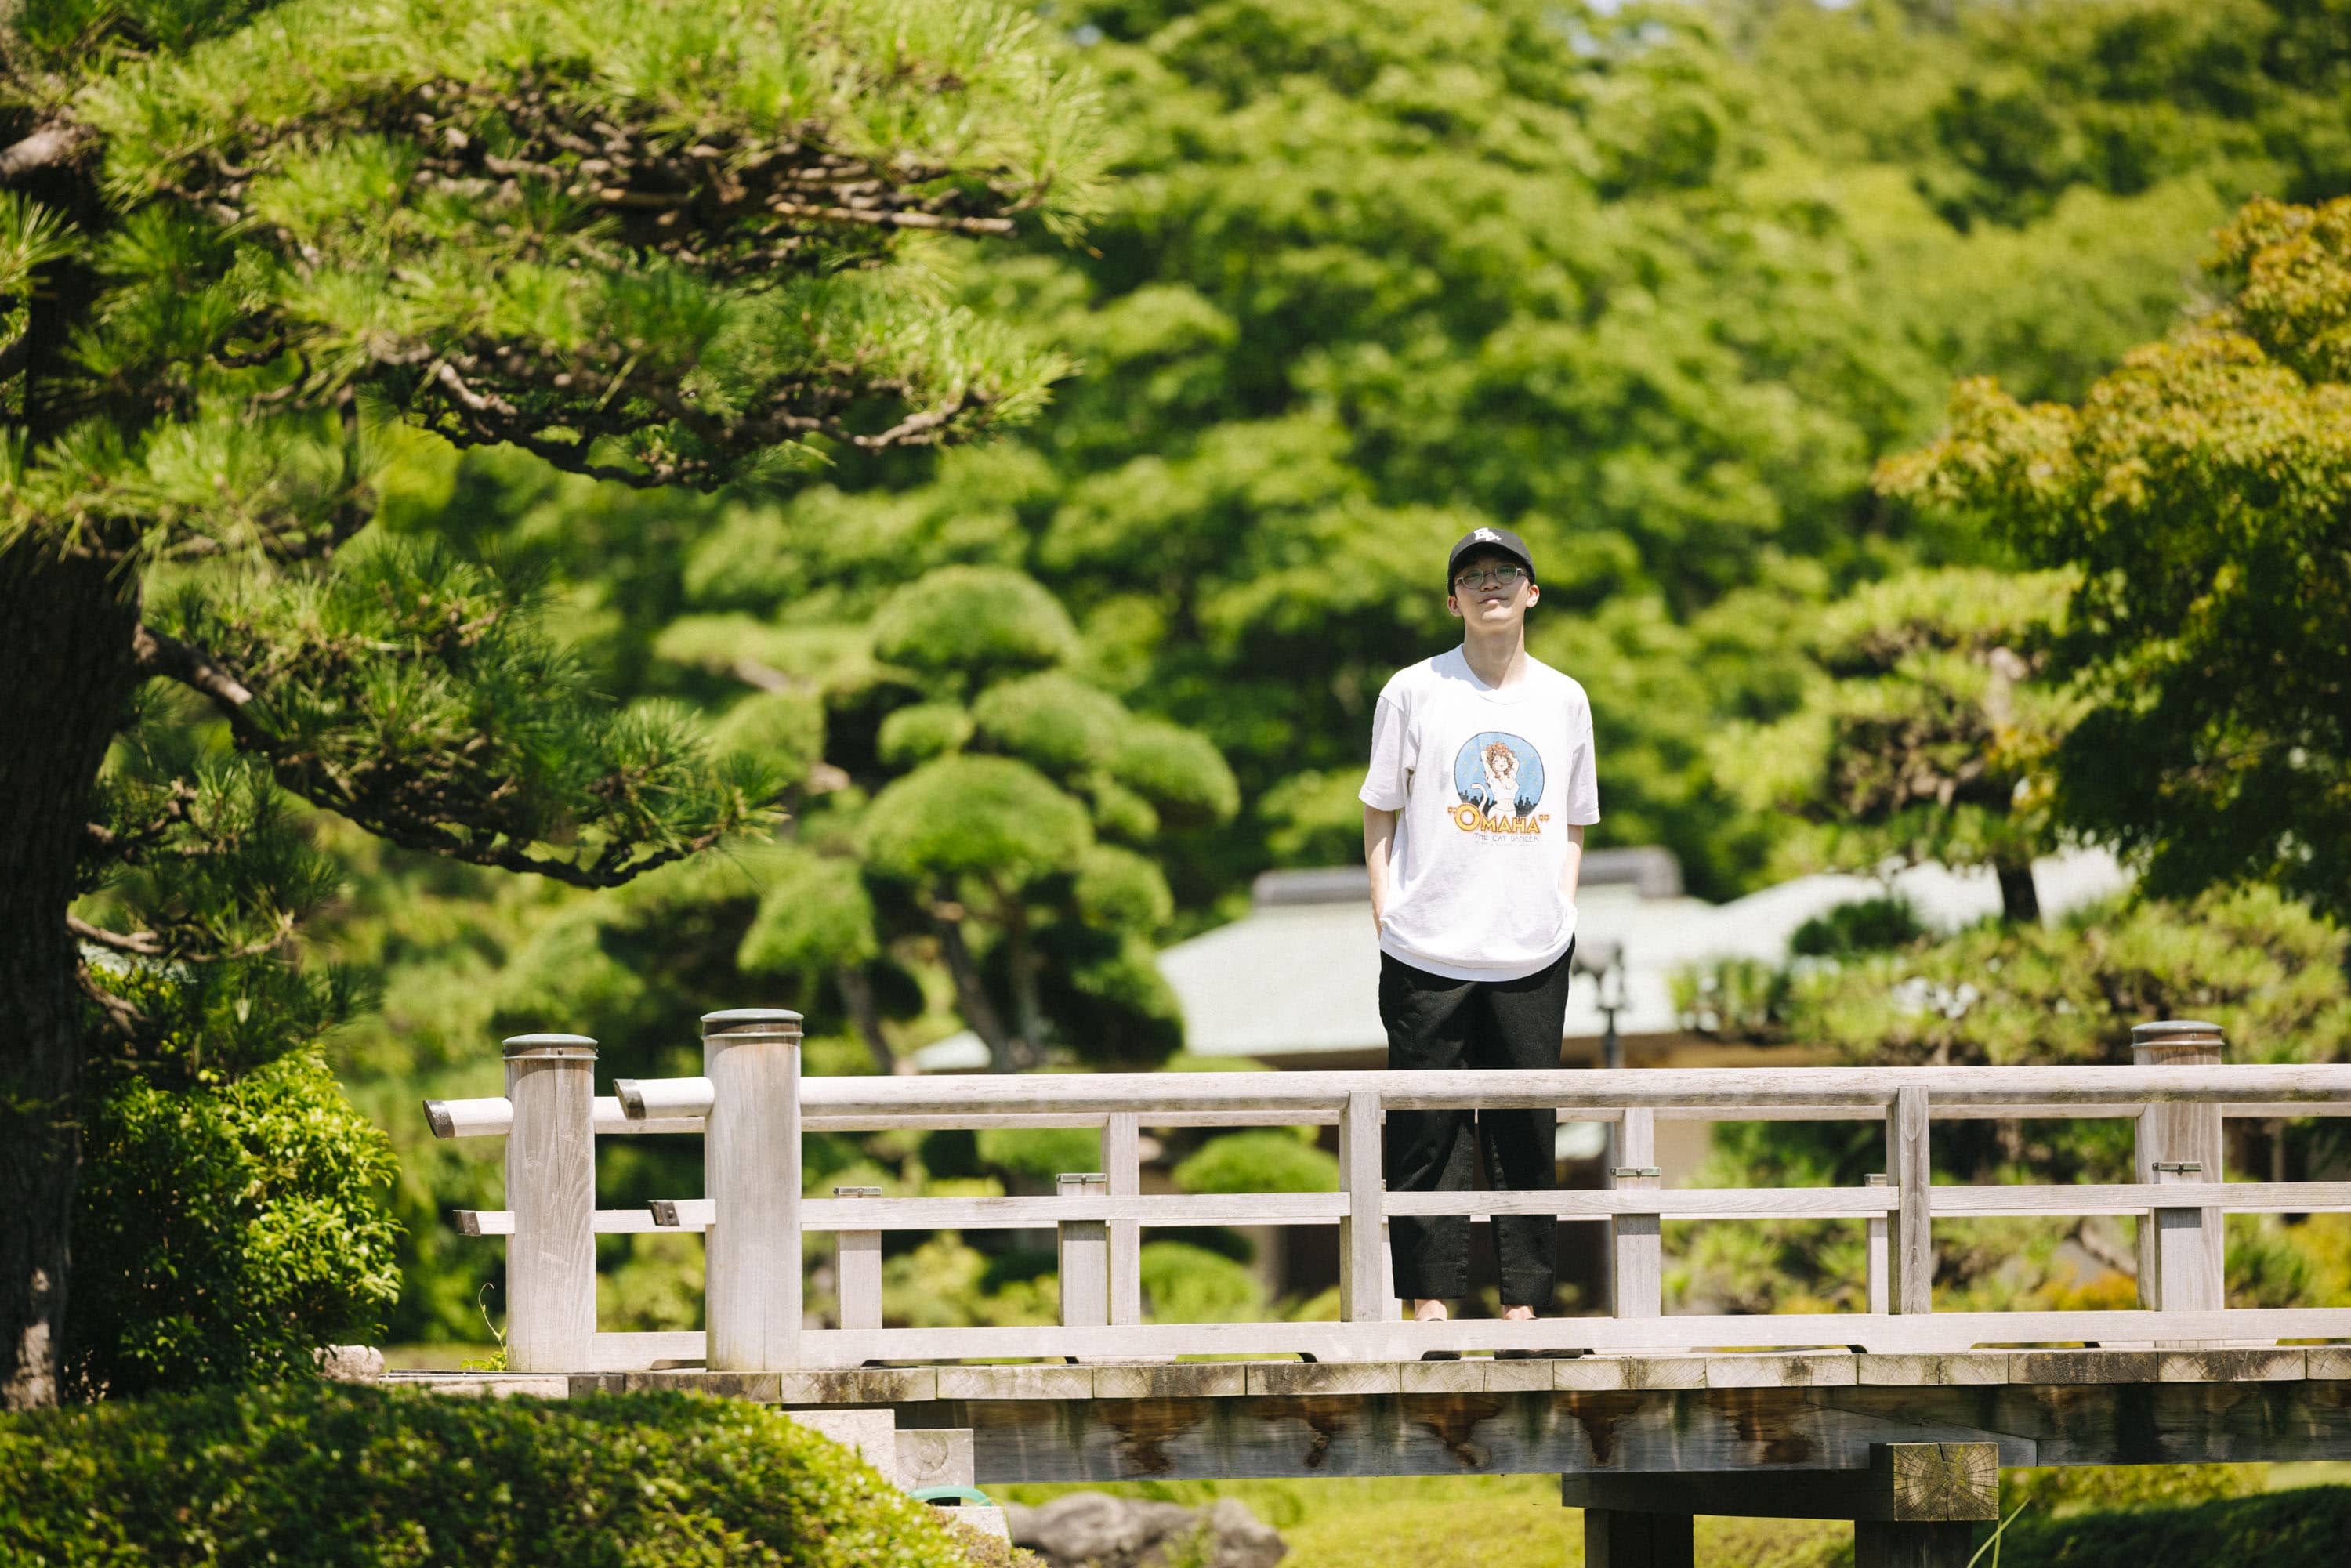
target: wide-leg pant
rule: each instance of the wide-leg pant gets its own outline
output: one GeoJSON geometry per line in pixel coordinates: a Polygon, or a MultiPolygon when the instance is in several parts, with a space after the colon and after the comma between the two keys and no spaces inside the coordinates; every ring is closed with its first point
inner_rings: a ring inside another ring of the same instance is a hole
{"type": "MultiPolygon", "coordinates": [[[[1573,945],[1547,969],[1510,982],[1464,981],[1436,976],[1383,954],[1379,997],[1391,1070],[1555,1068],[1559,1063],[1573,945]]],[[[1445,1110],[1389,1112],[1384,1150],[1384,1184],[1389,1191],[1472,1191],[1481,1146],[1488,1187],[1496,1190],[1551,1190],[1555,1185],[1555,1113],[1550,1109],[1501,1111],[1445,1110]]],[[[1468,1294],[1469,1221],[1466,1217],[1395,1217],[1389,1221],[1395,1293],[1405,1299],[1456,1298],[1468,1294]]],[[[1503,1306],[1549,1307],[1556,1282],[1556,1218],[1549,1216],[1504,1216],[1494,1218],[1503,1306]]]]}

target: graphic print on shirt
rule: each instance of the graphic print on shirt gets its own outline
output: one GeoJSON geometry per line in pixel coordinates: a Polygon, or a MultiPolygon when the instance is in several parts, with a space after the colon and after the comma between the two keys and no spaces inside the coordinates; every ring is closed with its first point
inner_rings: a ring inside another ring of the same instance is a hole
{"type": "Polygon", "coordinates": [[[1450,813],[1460,831],[1486,835],[1537,836],[1549,814],[1533,814],[1544,793],[1544,768],[1541,755],[1521,737],[1502,732],[1483,732],[1471,737],[1458,752],[1452,774],[1459,802],[1450,813]]]}

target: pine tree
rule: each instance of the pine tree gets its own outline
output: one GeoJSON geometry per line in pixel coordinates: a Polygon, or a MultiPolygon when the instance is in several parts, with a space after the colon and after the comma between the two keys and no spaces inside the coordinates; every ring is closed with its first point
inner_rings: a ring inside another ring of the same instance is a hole
{"type": "Polygon", "coordinates": [[[1064,366],[938,298],[914,246],[1071,218],[1088,199],[1093,107],[1020,21],[998,7],[944,0],[545,0],[523,8],[481,0],[29,0],[0,20],[0,1405],[51,1401],[65,1312],[82,1067],[93,1051],[133,1062],[226,985],[235,1019],[317,1019],[333,987],[271,985],[302,917],[331,887],[304,847],[288,795],[402,846],[590,887],[611,886],[758,825],[784,779],[708,749],[682,718],[601,706],[538,616],[530,585],[430,540],[372,538],[380,466],[404,428],[461,446],[509,444],[562,470],[639,487],[758,485],[823,459],[962,441],[1031,412],[1064,366]],[[170,1001],[189,977],[215,977],[200,1005],[170,1001]]]}
{"type": "Polygon", "coordinates": [[[2076,716],[2079,706],[2043,677],[2049,643],[2073,581],[2065,572],[2026,573],[1954,568],[1902,574],[1858,591],[1819,618],[1809,641],[1816,670],[1795,712],[1767,725],[1733,725],[1708,748],[1716,768],[1751,810],[1788,813],[1800,824],[1787,843],[1795,865],[1869,872],[1892,863],[1991,867],[1999,878],[2005,919],[2029,923],[2040,917],[2031,861],[2052,842],[2048,757],[2076,716]]]}

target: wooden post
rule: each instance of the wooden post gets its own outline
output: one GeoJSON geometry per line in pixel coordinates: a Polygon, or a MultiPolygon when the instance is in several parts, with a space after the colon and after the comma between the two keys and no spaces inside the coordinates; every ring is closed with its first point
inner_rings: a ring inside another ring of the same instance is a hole
{"type": "Polygon", "coordinates": [[[799,1092],[800,1014],[778,1009],[737,1009],[704,1015],[704,1071],[714,1089],[705,1131],[706,1183],[715,1211],[706,1252],[707,1366],[714,1371],[793,1370],[799,1363],[803,1295],[800,1214],[802,1176],[799,1092]]]}
{"type": "Polygon", "coordinates": [[[1934,1257],[1930,1231],[1929,1100],[1924,1087],[1901,1087],[1889,1111],[1886,1132],[1889,1175],[1898,1192],[1898,1205],[1890,1237],[1890,1312],[1917,1315],[1930,1312],[1934,1257]]]}
{"type": "Polygon", "coordinates": [[[1389,1320],[1395,1296],[1384,1226],[1382,1160],[1382,1107],[1377,1092],[1353,1092],[1347,1095],[1340,1126],[1340,1155],[1343,1185],[1351,1203],[1349,1216],[1341,1221],[1340,1253],[1341,1318],[1343,1322],[1374,1322],[1389,1320]]]}
{"type": "Polygon", "coordinates": [[[585,1036],[534,1033],[504,1040],[507,1094],[513,1112],[506,1151],[507,1205],[513,1217],[513,1234],[507,1248],[507,1365],[517,1373],[566,1373],[592,1371],[596,1311],[593,1094],[596,1041],[585,1036]]]}
{"type": "MultiPolygon", "coordinates": [[[[1113,1220],[1108,1223],[1108,1322],[1113,1324],[1140,1324],[1143,1321],[1140,1271],[1141,1224],[1135,1220],[1113,1220]]],[[[1137,1113],[1113,1113],[1109,1115],[1100,1139],[1101,1155],[1111,1197],[1140,1197],[1140,1134],[1137,1113]]]]}
{"type": "MultiPolygon", "coordinates": [[[[883,1324],[883,1286],[881,1233],[877,1231],[836,1231],[835,1277],[840,1327],[845,1329],[879,1329],[883,1324]]],[[[878,1198],[883,1190],[877,1186],[835,1186],[832,1190],[835,1198],[878,1198]]]]}
{"type": "MultiPolygon", "coordinates": [[[[2155,1207],[2140,1222],[2138,1242],[2140,1302],[2152,1311],[2213,1311],[2225,1306],[2224,1228],[2218,1209],[2155,1207]]],[[[2218,1104],[2159,1103],[2147,1104],[2138,1119],[2136,1146],[2136,1179],[2149,1186],[2217,1184],[2224,1180],[2221,1108],[2218,1104]]],[[[2134,1064],[2140,1067],[2219,1065],[2224,1059],[2224,1039],[2219,1026],[2197,1021],[2166,1021],[2137,1026],[2132,1030],[2134,1064]]]]}
{"type": "Polygon", "coordinates": [[[1855,1524],[1855,1568],[1968,1568],[1973,1550],[1974,1525],[1952,1521],[1919,1522],[1858,1521],[1855,1524]]]}
{"type": "MultiPolygon", "coordinates": [[[[1889,1224],[1888,1217],[1878,1215],[1865,1219],[1865,1280],[1867,1312],[1873,1314],[1885,1314],[1890,1312],[1890,1277],[1891,1273],[1889,1224]]],[[[1891,1181],[1886,1174],[1872,1174],[1865,1177],[1865,1186],[1876,1188],[1886,1188],[1891,1181]]]]}
{"type": "MultiPolygon", "coordinates": [[[[1612,1245],[1612,1304],[1617,1318],[1655,1318],[1662,1315],[1662,1219],[1656,1215],[1618,1215],[1610,1219],[1612,1245]]],[[[1620,1189],[1651,1191],[1662,1187],[1661,1171],[1656,1163],[1653,1109],[1639,1107],[1625,1109],[1615,1143],[1621,1163],[1610,1167],[1611,1186],[1620,1189]]]]}
{"type": "MultiPolygon", "coordinates": [[[[1107,1222],[1097,1219],[1064,1221],[1056,1227],[1061,1320],[1064,1327],[1095,1327],[1109,1323],[1109,1248],[1107,1222]]],[[[1057,1195],[1065,1198],[1105,1196],[1109,1180],[1104,1173],[1062,1174],[1057,1177],[1057,1195]]]]}
{"type": "Polygon", "coordinates": [[[1587,1508],[1583,1515],[1585,1568],[1694,1568],[1694,1521],[1691,1514],[1652,1513],[1613,1509],[1587,1508]]]}

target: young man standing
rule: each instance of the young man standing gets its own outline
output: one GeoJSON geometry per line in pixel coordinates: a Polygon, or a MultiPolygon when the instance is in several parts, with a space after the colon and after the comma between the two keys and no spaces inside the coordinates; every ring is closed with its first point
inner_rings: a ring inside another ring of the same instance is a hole
{"type": "MultiPolygon", "coordinates": [[[[1448,611],[1465,622],[1462,646],[1395,674],[1377,702],[1369,772],[1363,788],[1365,852],[1382,961],[1379,998],[1391,1069],[1551,1068],[1558,1066],[1576,923],[1576,895],[1585,828],[1599,820],[1591,709],[1580,684],[1526,653],[1524,621],[1541,595],[1525,542],[1510,530],[1479,528],[1454,545],[1447,562],[1448,611]]],[[[1459,1111],[1390,1112],[1383,1162],[1388,1191],[1468,1191],[1481,1138],[1488,1184],[1496,1190],[1549,1190],[1555,1185],[1554,1114],[1552,1111],[1459,1111]]],[[[1468,1218],[1397,1217],[1390,1221],[1395,1289],[1417,1321],[1443,1321],[1447,1299],[1468,1294],[1468,1218]]],[[[1543,1215],[1495,1218],[1504,1316],[1529,1319],[1553,1297],[1556,1270],[1556,1219],[1543,1215]]]]}

